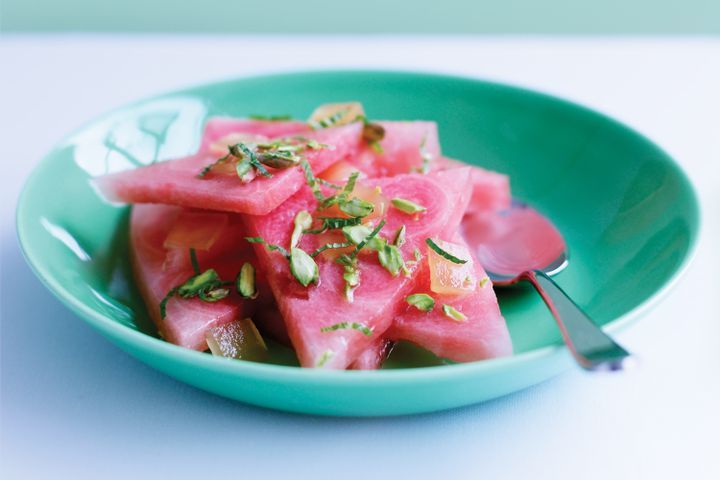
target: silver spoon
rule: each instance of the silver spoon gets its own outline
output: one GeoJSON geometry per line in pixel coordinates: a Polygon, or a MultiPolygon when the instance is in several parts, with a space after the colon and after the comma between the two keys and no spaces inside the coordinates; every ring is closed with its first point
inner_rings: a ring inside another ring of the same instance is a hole
{"type": "Polygon", "coordinates": [[[566,245],[560,233],[549,220],[527,205],[514,201],[510,209],[497,213],[472,215],[463,222],[466,236],[471,244],[478,245],[476,251],[478,258],[494,285],[501,287],[512,286],[522,281],[527,281],[532,284],[552,313],[561,331],[563,339],[577,363],[586,370],[621,370],[631,355],[605,333],[579,307],[550,277],[562,271],[568,264],[566,245]]]}

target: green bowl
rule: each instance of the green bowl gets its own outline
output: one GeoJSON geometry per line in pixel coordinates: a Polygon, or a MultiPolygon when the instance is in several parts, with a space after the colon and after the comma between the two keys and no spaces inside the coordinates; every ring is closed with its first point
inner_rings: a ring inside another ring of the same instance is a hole
{"type": "Polygon", "coordinates": [[[271,408],[316,414],[361,416],[407,414],[451,408],[495,398],[541,382],[573,366],[553,320],[537,295],[526,288],[498,291],[501,307],[508,323],[516,352],[512,357],[464,364],[447,364],[418,348],[401,344],[381,371],[318,371],[298,368],[291,352],[274,344],[269,364],[224,359],[174,346],[159,339],[132,282],[128,260],[127,224],[129,208],[104,203],[88,183],[92,176],[191,153],[197,148],[203,122],[213,115],[288,114],[304,119],[319,103],[360,100],[372,118],[437,120],[445,154],[510,175],[515,196],[547,214],[567,238],[571,264],[555,279],[594,320],[613,331],[645,313],[670,287],[687,264],[698,235],[699,217],[696,197],[685,175],[666,153],[639,134],[605,116],[566,101],[522,89],[478,80],[420,73],[373,71],[331,71],[262,76],[210,84],[149,99],[117,110],[82,127],[49,153],[30,177],[20,198],[17,216],[19,238],[29,263],[48,288],[78,315],[121,348],[146,363],[182,381],[220,395],[271,408]]]}

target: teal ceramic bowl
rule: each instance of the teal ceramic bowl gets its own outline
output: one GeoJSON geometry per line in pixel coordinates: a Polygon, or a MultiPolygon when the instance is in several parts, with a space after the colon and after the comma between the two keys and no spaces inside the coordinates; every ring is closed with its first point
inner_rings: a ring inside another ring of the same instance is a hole
{"type": "Polygon", "coordinates": [[[495,398],[540,382],[574,366],[551,317],[537,295],[525,288],[497,292],[516,349],[513,357],[465,364],[446,364],[413,346],[401,345],[381,371],[313,371],[295,366],[292,353],[275,345],[269,364],[224,359],[178,347],[159,340],[133,285],[129,269],[127,235],[128,208],[104,203],[88,183],[91,176],[188,154],[197,148],[203,122],[213,115],[288,114],[304,119],[317,104],[359,99],[373,118],[437,120],[445,153],[510,175],[515,196],[534,205],[553,220],[567,239],[571,255],[569,267],[555,279],[593,318],[612,332],[638,318],[666,292],[687,264],[697,239],[699,219],[696,197],[685,175],[666,153],[634,131],[602,115],[566,101],[522,89],[470,79],[428,74],[375,71],[328,71],[255,77],[210,84],[149,99],[117,110],[82,127],[47,155],[26,183],[17,212],[18,232],[27,260],[48,288],[79,316],[122,349],[155,368],[199,388],[248,403],[294,412],[358,416],[406,414],[451,408],[495,398]]]}

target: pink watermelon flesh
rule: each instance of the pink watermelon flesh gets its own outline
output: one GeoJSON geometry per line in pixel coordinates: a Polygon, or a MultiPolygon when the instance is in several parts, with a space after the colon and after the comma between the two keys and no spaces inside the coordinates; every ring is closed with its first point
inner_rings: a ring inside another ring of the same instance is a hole
{"type": "Polygon", "coordinates": [[[264,136],[270,138],[309,134],[311,130],[306,122],[292,121],[267,121],[243,119],[239,119],[227,117],[212,117],[207,122],[203,134],[202,143],[199,151],[207,151],[210,144],[234,133],[244,133],[264,136]]]}
{"type": "Polygon", "coordinates": [[[379,338],[368,348],[361,353],[350,366],[350,369],[357,370],[375,370],[380,368],[392,349],[394,343],[384,338],[379,338]]]}
{"type": "MultiPolygon", "coordinates": [[[[188,249],[166,249],[163,245],[168,232],[173,228],[177,219],[182,219],[182,208],[162,205],[138,205],[133,208],[130,227],[130,236],[132,251],[132,261],[135,277],[152,318],[161,334],[167,341],[184,347],[202,351],[206,349],[205,333],[207,329],[251,314],[256,305],[271,296],[259,278],[258,289],[265,292],[257,300],[246,301],[232,291],[229,297],[214,303],[206,303],[196,298],[190,299],[173,298],[167,303],[165,320],[160,318],[159,304],[170,289],[184,282],[193,275],[188,249]]],[[[244,236],[244,227],[237,217],[221,213],[207,213],[211,216],[216,216],[219,222],[225,223],[225,228],[219,237],[207,251],[196,251],[201,271],[213,267],[224,280],[234,280],[244,261],[256,262],[253,249],[237,241],[244,236]]]]}
{"type": "MultiPolygon", "coordinates": [[[[255,244],[258,259],[271,287],[285,322],[288,333],[302,366],[345,369],[390,326],[394,309],[413,286],[413,275],[392,277],[379,263],[375,254],[360,256],[361,284],[355,291],[353,304],[347,301],[343,293],[342,267],[333,260],[323,255],[316,257],[320,273],[320,286],[302,287],[291,275],[287,260],[278,252],[268,251],[263,245],[255,244]],[[369,336],[350,328],[321,333],[321,329],[341,322],[358,322],[371,329],[374,333],[369,336]]],[[[386,198],[401,197],[426,206],[428,210],[416,218],[391,208],[386,215],[387,223],[382,232],[384,238],[390,238],[402,224],[406,226],[406,243],[400,248],[406,261],[412,259],[414,248],[423,246],[426,237],[452,235],[457,229],[468,202],[470,177],[467,167],[424,175],[405,175],[362,182],[367,186],[380,186],[386,198]]],[[[249,235],[263,237],[268,243],[288,246],[295,216],[300,210],[315,211],[317,203],[308,188],[304,188],[266,217],[245,216],[249,235]]],[[[311,252],[321,245],[317,235],[303,235],[300,247],[307,252],[311,252]]]]}
{"type": "MultiPolygon", "coordinates": [[[[473,193],[468,210],[468,213],[492,211],[501,210],[509,208],[511,203],[511,194],[510,190],[509,177],[503,174],[471,165],[473,193]]],[[[436,165],[441,169],[456,168],[468,165],[460,161],[445,157],[440,157],[436,165]]]]}
{"type": "Polygon", "coordinates": [[[379,123],[385,130],[385,137],[380,142],[383,152],[379,153],[366,144],[356,155],[350,159],[351,163],[369,177],[383,177],[409,173],[421,167],[423,163],[422,156],[423,151],[434,159],[440,158],[440,149],[436,122],[416,121],[412,122],[380,121],[379,123]]]}
{"type": "MultiPolygon", "coordinates": [[[[197,178],[197,174],[207,165],[218,159],[206,151],[202,150],[193,156],[157,163],[149,166],[100,177],[93,181],[108,200],[126,203],[160,203],[195,208],[262,215],[267,214],[300,189],[305,182],[301,167],[294,167],[282,170],[272,170],[273,178],[258,176],[252,181],[243,185],[235,175],[209,173],[204,179],[197,178]]],[[[339,160],[355,153],[359,146],[361,125],[357,122],[350,125],[306,133],[307,137],[335,147],[308,151],[303,154],[315,172],[320,172],[339,160]]],[[[277,128],[281,127],[281,122],[274,122],[277,128]]]]}
{"type": "MultiPolygon", "coordinates": [[[[440,295],[430,291],[430,272],[426,261],[422,261],[423,267],[419,273],[415,288],[412,293],[427,293],[435,299],[435,308],[430,312],[423,312],[405,302],[400,308],[386,336],[393,339],[409,341],[432,352],[438,356],[460,362],[475,361],[512,354],[512,344],[505,321],[500,311],[491,283],[488,281],[471,293],[460,295],[440,295]],[[467,316],[467,322],[456,322],[444,315],[442,308],[443,304],[448,304],[467,316]]],[[[486,274],[479,262],[473,259],[477,279],[487,278],[486,274]]],[[[456,235],[454,243],[466,243],[456,235]]]]}

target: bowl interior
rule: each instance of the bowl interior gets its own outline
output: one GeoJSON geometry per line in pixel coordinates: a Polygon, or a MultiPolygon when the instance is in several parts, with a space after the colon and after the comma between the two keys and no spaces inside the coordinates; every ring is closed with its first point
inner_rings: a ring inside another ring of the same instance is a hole
{"type": "MultiPolygon", "coordinates": [[[[598,324],[610,323],[645,302],[675,275],[690,252],[698,228],[698,212],[692,188],[674,163],[652,143],[614,121],[573,104],[520,89],[468,79],[423,74],[366,72],[321,72],[258,77],[208,85],[144,101],[116,111],[83,127],[51,152],[27,184],[18,213],[20,237],[27,257],[43,279],[62,297],[100,313],[106,319],[153,336],[157,335],[131,279],[127,241],[128,207],[105,204],[87,182],[93,176],[192,153],[196,149],[204,120],[214,115],[287,114],[304,119],[319,103],[360,100],[373,119],[424,119],[437,121],[445,154],[510,175],[514,195],[548,215],[565,236],[570,250],[570,265],[555,279],[598,324]]],[[[558,331],[540,299],[527,288],[498,291],[501,308],[508,322],[516,354],[560,343],[558,331]]],[[[405,344],[395,351],[386,368],[439,365],[441,361],[429,353],[405,344]]],[[[275,344],[271,363],[295,364],[292,353],[275,344]]]]}

